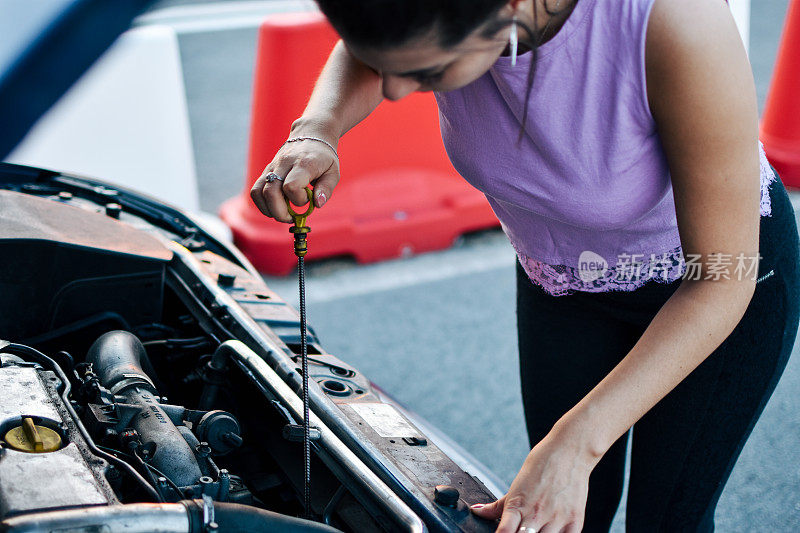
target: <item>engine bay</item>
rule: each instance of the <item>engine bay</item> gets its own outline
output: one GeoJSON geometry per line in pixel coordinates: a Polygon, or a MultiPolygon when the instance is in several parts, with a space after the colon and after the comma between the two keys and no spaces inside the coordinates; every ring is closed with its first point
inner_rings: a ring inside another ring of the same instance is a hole
{"type": "Polygon", "coordinates": [[[33,179],[14,166],[14,180],[0,184],[0,252],[5,259],[0,274],[0,456],[0,531],[74,530],[79,531],[491,531],[496,526],[469,513],[468,502],[490,499],[499,491],[477,475],[480,469],[456,460],[452,449],[443,450],[429,429],[415,421],[358,370],[325,350],[313,330],[309,328],[309,375],[312,409],[311,510],[304,509],[301,380],[298,313],[270,290],[237,250],[213,240],[181,212],[133,194],[82,179],[42,171],[33,179]]]}
{"type": "MultiPolygon", "coordinates": [[[[50,530],[86,525],[87,515],[83,510],[42,511],[116,504],[114,515],[97,516],[112,531],[128,528],[127,522],[138,521],[137,530],[184,531],[246,531],[250,530],[339,531],[329,526],[293,517],[292,498],[266,456],[244,446],[239,423],[233,415],[220,409],[196,410],[166,403],[154,384],[158,379],[140,339],[129,331],[115,330],[102,335],[91,347],[85,362],[75,363],[70,354],[61,350],[54,360],[28,346],[10,343],[0,348],[0,429],[4,443],[0,469],[0,512],[11,531],[50,530]],[[141,501],[152,501],[160,506],[136,506],[141,501]],[[266,501],[283,513],[267,510],[266,501]],[[245,472],[246,482],[232,472],[245,472]]],[[[231,348],[224,346],[185,379],[188,391],[200,392],[197,405],[221,403],[237,407],[217,391],[220,385],[212,361],[221,362],[231,348]]],[[[163,356],[163,361],[181,367],[179,360],[203,346],[197,339],[148,340],[176,357],[163,356]]],[[[255,430],[247,436],[255,442],[264,437],[255,430]]]]}

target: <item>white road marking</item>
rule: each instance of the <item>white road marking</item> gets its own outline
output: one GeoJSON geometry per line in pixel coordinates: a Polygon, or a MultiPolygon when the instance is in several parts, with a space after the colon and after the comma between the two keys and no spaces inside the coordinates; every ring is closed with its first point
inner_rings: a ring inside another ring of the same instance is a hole
{"type": "MultiPolygon", "coordinates": [[[[516,256],[505,235],[498,232],[485,237],[485,241],[464,246],[457,246],[447,250],[423,254],[414,257],[364,265],[351,265],[325,273],[320,272],[324,265],[312,265],[306,277],[306,298],[308,303],[319,303],[399,289],[513,266],[516,256]]],[[[264,276],[267,285],[293,306],[297,306],[299,300],[296,273],[289,276],[281,277],[264,276]]]]}
{"type": "MultiPolygon", "coordinates": [[[[423,254],[409,258],[391,260],[379,263],[360,265],[347,264],[339,267],[312,263],[308,270],[306,280],[306,295],[308,303],[321,303],[435,282],[513,266],[516,256],[505,235],[498,231],[479,237],[479,241],[463,246],[455,246],[447,250],[423,254]]],[[[263,276],[268,286],[293,306],[298,307],[297,281],[296,272],[289,276],[279,277],[263,276]]],[[[793,208],[800,216],[800,191],[788,191],[793,208]]]]}

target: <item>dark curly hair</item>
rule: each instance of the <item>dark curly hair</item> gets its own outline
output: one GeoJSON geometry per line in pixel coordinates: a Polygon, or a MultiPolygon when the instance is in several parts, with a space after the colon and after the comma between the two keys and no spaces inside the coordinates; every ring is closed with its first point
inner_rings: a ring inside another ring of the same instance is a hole
{"type": "MultiPolygon", "coordinates": [[[[383,49],[398,47],[426,34],[433,33],[438,36],[438,44],[444,49],[456,46],[478,29],[482,37],[490,38],[512,23],[512,19],[498,15],[509,0],[315,0],[320,9],[345,42],[356,46],[383,49]]],[[[534,19],[531,25],[519,19],[518,24],[533,38],[523,43],[530,48],[533,55],[528,76],[524,113],[518,141],[523,137],[536,64],[537,46],[546,36],[531,29],[538,27],[534,9],[534,19]]],[[[559,11],[550,11],[545,2],[545,9],[550,16],[556,16],[562,13],[566,7],[559,11]]]]}

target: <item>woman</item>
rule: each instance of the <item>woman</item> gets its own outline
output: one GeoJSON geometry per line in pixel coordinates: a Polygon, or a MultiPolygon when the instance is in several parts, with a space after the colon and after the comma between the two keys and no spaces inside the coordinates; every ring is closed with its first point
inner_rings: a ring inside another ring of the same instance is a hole
{"type": "Polygon", "coordinates": [[[414,91],[435,91],[446,150],[458,173],[485,193],[517,253],[517,308],[522,392],[531,450],[508,491],[501,499],[472,507],[476,516],[500,520],[498,532],[608,531],[621,496],[628,431],[634,424],[626,527],[631,531],[713,531],[715,507],[735,462],[786,365],[798,327],[800,299],[798,236],[791,204],[758,142],[756,92],[746,55],[726,3],[715,0],[317,0],[342,39],[334,49],[303,114],[292,126],[289,138],[252,188],[252,199],[265,215],[290,223],[285,198],[300,206],[307,202],[303,188],[312,182],[316,207],[325,206],[339,178],[336,144],[342,135],[370,113],[384,97],[394,101],[414,91]]]}

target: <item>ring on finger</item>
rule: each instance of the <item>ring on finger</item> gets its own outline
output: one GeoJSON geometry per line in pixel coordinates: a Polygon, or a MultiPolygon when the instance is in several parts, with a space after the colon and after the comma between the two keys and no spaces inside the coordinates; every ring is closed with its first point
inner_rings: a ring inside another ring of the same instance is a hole
{"type": "Polygon", "coordinates": [[[277,173],[273,172],[269,172],[271,173],[266,174],[265,179],[266,183],[272,183],[276,181],[282,181],[286,178],[280,177],[277,173]]]}
{"type": "Polygon", "coordinates": [[[521,526],[518,528],[518,532],[535,533],[537,532],[537,529],[533,527],[529,526],[521,526]]]}

